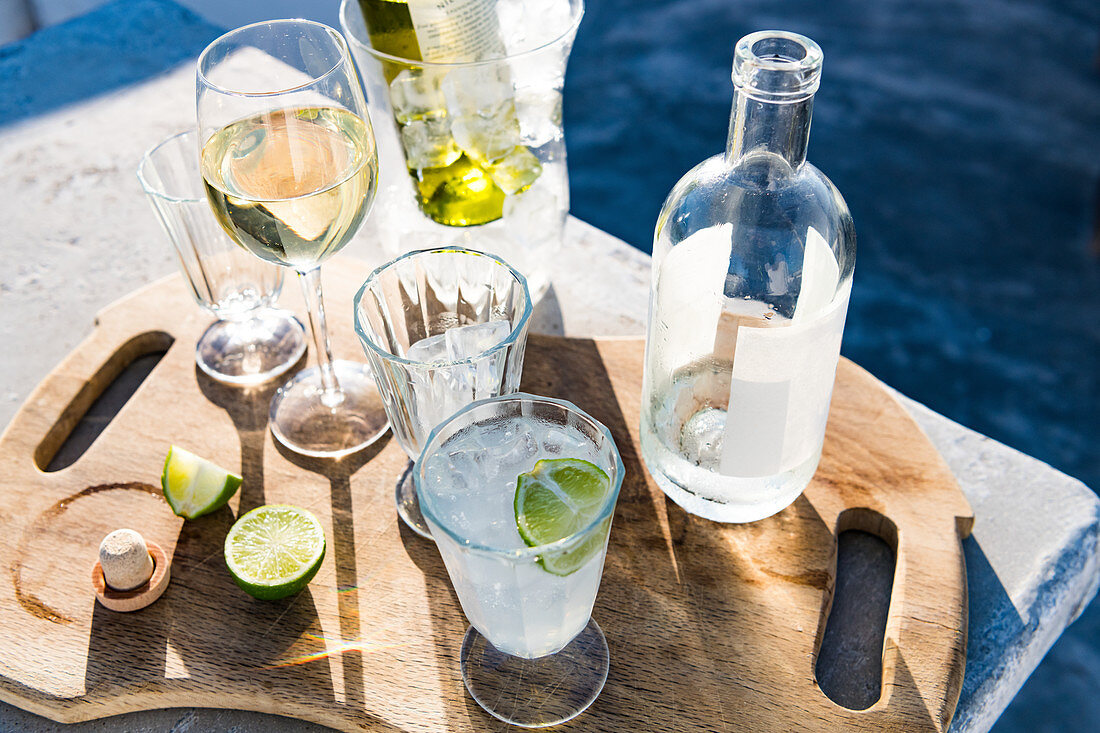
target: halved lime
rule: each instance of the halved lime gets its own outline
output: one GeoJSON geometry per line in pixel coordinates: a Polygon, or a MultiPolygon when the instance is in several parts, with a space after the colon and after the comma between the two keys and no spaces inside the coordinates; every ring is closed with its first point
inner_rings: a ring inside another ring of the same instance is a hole
{"type": "MultiPolygon", "coordinates": [[[[514,503],[515,517],[519,534],[528,546],[544,545],[567,537],[587,527],[599,513],[610,490],[610,478],[601,468],[587,461],[572,458],[540,459],[531,471],[518,476],[514,503]]],[[[557,575],[568,575],[580,568],[585,562],[602,549],[611,523],[609,516],[582,541],[570,548],[547,553],[540,557],[540,563],[547,571],[557,575]]]]}
{"type": "Polygon", "coordinates": [[[226,504],[242,483],[242,477],[231,473],[209,461],[173,445],[166,456],[161,478],[163,494],[174,513],[187,519],[193,519],[213,511],[226,504]]]}
{"type": "Polygon", "coordinates": [[[224,553],[227,566],[236,583],[247,593],[258,599],[271,600],[282,598],[298,592],[308,584],[320,567],[325,554],[326,546],[324,531],[316,517],[306,509],[284,504],[263,505],[246,513],[235,522],[225,539],[224,553]]]}

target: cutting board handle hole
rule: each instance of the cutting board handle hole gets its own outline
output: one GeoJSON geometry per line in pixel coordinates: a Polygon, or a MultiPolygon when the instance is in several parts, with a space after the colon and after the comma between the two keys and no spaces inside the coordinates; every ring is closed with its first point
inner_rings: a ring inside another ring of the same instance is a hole
{"type": "Polygon", "coordinates": [[[175,340],[171,335],[159,331],[150,331],[135,336],[116,349],[62,411],[35,450],[34,461],[39,470],[49,472],[58,471],[74,464],[96,440],[165,355],[175,340]]]}
{"type": "Polygon", "coordinates": [[[851,710],[865,710],[880,699],[883,685],[883,652],[897,555],[897,531],[894,523],[882,515],[867,509],[848,509],[838,519],[836,553],[836,576],[832,595],[825,603],[826,622],[816,662],[815,673],[820,689],[835,703],[851,710]]]}

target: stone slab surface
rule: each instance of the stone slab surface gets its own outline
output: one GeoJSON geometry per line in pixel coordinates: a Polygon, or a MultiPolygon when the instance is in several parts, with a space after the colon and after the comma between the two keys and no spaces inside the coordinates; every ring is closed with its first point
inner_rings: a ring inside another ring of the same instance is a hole
{"type": "MultiPolygon", "coordinates": [[[[0,245],[9,265],[0,274],[0,337],[7,346],[0,354],[0,426],[5,424],[39,379],[87,334],[96,311],[117,297],[171,271],[174,265],[167,243],[142,195],[133,171],[143,151],[167,135],[193,123],[193,68],[190,57],[159,75],[141,80],[141,73],[95,97],[51,102],[52,111],[0,127],[0,215],[4,222],[0,245]]],[[[969,662],[953,731],[987,731],[1059,634],[1095,594],[1100,571],[1096,551],[1100,506],[1090,489],[1043,464],[951,422],[913,401],[905,402],[947,460],[969,498],[977,518],[973,537],[966,542],[970,593],[969,662]]],[[[563,254],[552,263],[554,288],[537,309],[534,325],[539,331],[577,335],[637,335],[644,331],[650,267],[647,256],[582,222],[571,219],[563,254]]],[[[317,726],[238,711],[188,710],[152,711],[69,727],[0,704],[0,728],[42,730],[312,730],[317,726]]],[[[217,30],[166,2],[140,1],[96,11],[134,15],[121,28],[133,28],[171,18],[181,36],[200,48],[217,30]]],[[[35,80],[51,76],[46,71],[13,82],[14,66],[0,59],[0,103],[6,110],[17,94],[32,94],[35,80]]],[[[111,33],[108,22],[83,19],[69,41],[77,49],[112,47],[96,33],[111,33]]],[[[385,257],[369,224],[346,250],[354,257],[378,262],[385,257]]],[[[116,46],[134,57],[120,66],[152,73],[163,68],[138,57],[161,52],[154,45],[116,46]]],[[[48,56],[58,74],[74,55],[52,52],[48,56]]],[[[292,285],[284,297],[299,297],[292,285]]],[[[98,63],[110,62],[105,50],[98,63]]]]}
{"type": "Polygon", "coordinates": [[[903,395],[902,400],[946,460],[968,498],[976,518],[972,536],[964,542],[969,584],[969,618],[967,666],[963,689],[950,731],[986,731],[990,728],[1065,628],[1077,618],[1096,594],[1100,571],[1098,540],[1100,533],[1100,503],[1090,488],[1043,463],[947,419],[903,395]]]}

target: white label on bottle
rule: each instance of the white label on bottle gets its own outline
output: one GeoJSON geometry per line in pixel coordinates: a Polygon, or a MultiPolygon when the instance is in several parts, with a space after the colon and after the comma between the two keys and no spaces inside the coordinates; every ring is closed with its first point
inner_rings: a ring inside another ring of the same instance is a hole
{"type": "Polygon", "coordinates": [[[798,323],[811,319],[824,310],[834,300],[840,277],[839,263],[829,244],[815,228],[809,227],[807,233],[802,272],[802,281],[798,299],[792,321],[798,323]]]}
{"type": "Polygon", "coordinates": [[[501,57],[504,52],[496,9],[496,0],[408,0],[408,6],[423,61],[433,62],[469,62],[501,57]]]}
{"type": "Polygon", "coordinates": [[[732,231],[732,223],[698,230],[669,250],[660,265],[655,283],[654,321],[651,338],[662,346],[655,352],[662,361],[658,365],[658,371],[669,374],[684,364],[705,358],[712,353],[724,302],[723,289],[729,265],[732,231]]]}
{"type": "MultiPolygon", "coordinates": [[[[811,458],[819,450],[823,439],[851,287],[850,280],[837,292],[836,285],[840,267],[828,268],[827,259],[803,267],[803,288],[811,287],[811,292],[822,286],[814,280],[832,278],[834,296],[831,303],[811,316],[798,317],[798,310],[789,326],[776,328],[756,328],[743,326],[738,329],[729,400],[719,470],[724,475],[740,477],[761,477],[789,471],[811,458]]],[[[825,250],[835,263],[835,257],[826,244],[825,250]]],[[[814,257],[825,254],[819,250],[814,257]]]]}
{"type": "MultiPolygon", "coordinates": [[[[725,475],[741,477],[769,476],[780,472],[787,418],[790,413],[791,381],[750,381],[734,377],[732,381],[729,407],[727,414],[719,472],[725,475]]],[[[739,329],[743,333],[752,329],[739,329]]]]}

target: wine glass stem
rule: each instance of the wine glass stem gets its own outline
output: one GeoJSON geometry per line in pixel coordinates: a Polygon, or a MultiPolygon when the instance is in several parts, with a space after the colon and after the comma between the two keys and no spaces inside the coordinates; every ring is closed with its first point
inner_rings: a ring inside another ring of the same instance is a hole
{"type": "Polygon", "coordinates": [[[344,398],[333,368],[331,350],[329,344],[320,277],[320,266],[307,270],[299,270],[298,275],[307,309],[310,328],[323,389],[321,400],[327,407],[334,407],[343,402],[344,398]]]}

